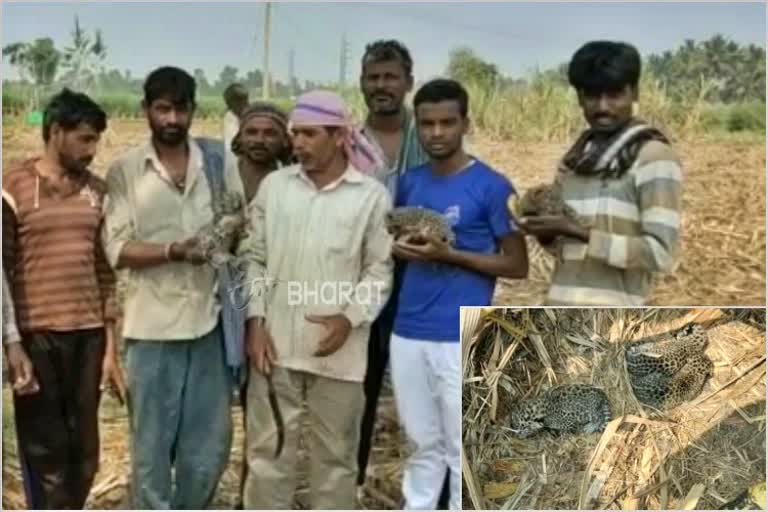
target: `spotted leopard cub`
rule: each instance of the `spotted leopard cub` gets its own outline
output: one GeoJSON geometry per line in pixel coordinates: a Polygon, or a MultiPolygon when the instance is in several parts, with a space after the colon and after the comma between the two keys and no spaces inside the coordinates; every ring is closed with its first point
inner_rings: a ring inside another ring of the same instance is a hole
{"type": "Polygon", "coordinates": [[[570,433],[592,433],[602,431],[611,419],[611,412],[607,397],[601,389],[586,384],[572,384],[555,387],[536,397],[517,403],[510,412],[510,426],[516,437],[527,438],[535,435],[545,430],[570,433]]]}
{"type": "MultiPolygon", "coordinates": [[[[585,226],[584,222],[573,208],[567,205],[562,196],[562,186],[558,180],[552,183],[537,185],[527,190],[519,199],[513,200],[512,205],[513,214],[517,217],[554,216],[565,216],[585,226]]],[[[557,237],[548,243],[538,243],[551,255],[559,259],[561,248],[564,242],[564,237],[557,237]]]]}
{"type": "Polygon", "coordinates": [[[455,235],[443,216],[438,212],[427,208],[411,207],[398,207],[389,212],[386,217],[387,230],[397,241],[406,236],[410,236],[411,241],[417,241],[438,240],[453,245],[455,244],[455,235]]]}
{"type": "Polygon", "coordinates": [[[212,206],[214,213],[214,221],[200,230],[197,236],[198,245],[209,263],[216,268],[231,262],[239,268],[244,264],[231,253],[236,241],[244,234],[247,218],[245,206],[241,196],[233,193],[224,192],[212,206]]]}
{"type": "Polygon", "coordinates": [[[702,326],[698,324],[688,324],[677,331],[657,341],[647,341],[641,340],[628,346],[625,352],[625,360],[631,386],[638,401],[660,410],[671,409],[698,396],[712,374],[714,365],[705,353],[708,342],[708,338],[702,326]]]}

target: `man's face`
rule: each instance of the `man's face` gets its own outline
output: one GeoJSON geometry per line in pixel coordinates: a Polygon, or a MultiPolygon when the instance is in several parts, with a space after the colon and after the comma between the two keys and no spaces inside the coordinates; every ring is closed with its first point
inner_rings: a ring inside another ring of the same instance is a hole
{"type": "Polygon", "coordinates": [[[329,167],[333,160],[342,149],[343,143],[343,128],[330,129],[320,126],[296,126],[291,129],[294,152],[304,171],[308,173],[324,171],[329,167]]]}
{"type": "Polygon", "coordinates": [[[57,153],[60,164],[68,171],[72,173],[80,173],[85,172],[95,156],[100,138],[100,133],[87,123],[81,123],[74,129],[70,130],[66,130],[55,124],[52,126],[50,140],[57,153]]]}
{"type": "Polygon", "coordinates": [[[225,98],[225,102],[228,109],[239,116],[248,105],[249,101],[248,95],[244,94],[235,95],[225,98]]]}
{"type": "Polygon", "coordinates": [[[435,103],[420,103],[416,110],[416,117],[418,136],[421,143],[428,155],[435,160],[445,160],[456,154],[462,147],[463,136],[467,132],[469,120],[461,115],[459,101],[449,100],[435,103]]]}
{"type": "Polygon", "coordinates": [[[254,163],[265,166],[269,166],[274,164],[285,150],[286,142],[278,126],[270,119],[263,117],[256,116],[249,119],[241,128],[240,141],[242,150],[245,157],[254,163]]]}
{"type": "Polygon", "coordinates": [[[612,132],[622,127],[632,118],[632,104],[637,98],[636,90],[630,84],[621,89],[610,91],[578,91],[579,103],[583,111],[586,120],[593,129],[602,132],[612,132]]]}
{"type": "Polygon", "coordinates": [[[194,105],[187,103],[174,103],[171,99],[165,98],[160,98],[153,101],[151,105],[145,105],[144,109],[152,132],[153,138],[163,144],[171,146],[176,146],[182,143],[187,139],[194,113],[194,105]]]}
{"type": "Polygon", "coordinates": [[[361,90],[370,113],[384,115],[394,115],[401,111],[406,94],[410,91],[413,85],[413,78],[407,75],[401,63],[396,60],[377,62],[368,62],[364,64],[360,80],[361,90]]]}

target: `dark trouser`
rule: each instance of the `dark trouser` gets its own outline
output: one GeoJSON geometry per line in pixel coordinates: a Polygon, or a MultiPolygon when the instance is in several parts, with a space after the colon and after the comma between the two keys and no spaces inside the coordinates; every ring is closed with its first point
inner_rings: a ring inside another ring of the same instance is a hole
{"type": "MultiPolygon", "coordinates": [[[[366,477],[366,471],[370,455],[378,402],[390,353],[389,349],[396,311],[397,296],[401,286],[404,268],[401,264],[396,263],[391,298],[371,327],[370,331],[367,369],[364,381],[365,404],[358,455],[358,472],[357,485],[363,485],[366,477]]],[[[447,470],[439,500],[437,505],[438,509],[449,509],[449,490],[450,472],[447,470]]]]}
{"type": "Polygon", "coordinates": [[[21,463],[24,477],[29,509],[82,509],[88,496],[98,467],[99,455],[98,410],[100,398],[100,384],[105,345],[103,328],[76,331],[26,333],[22,335],[24,347],[32,363],[40,388],[36,394],[19,397],[14,395],[15,417],[21,463]]]}
{"type": "Polygon", "coordinates": [[[235,507],[236,510],[240,510],[244,509],[244,488],[248,473],[247,452],[247,412],[247,392],[248,388],[250,371],[246,371],[245,374],[244,384],[239,388],[239,398],[242,411],[243,423],[243,441],[242,464],[240,475],[238,501],[235,507]]]}

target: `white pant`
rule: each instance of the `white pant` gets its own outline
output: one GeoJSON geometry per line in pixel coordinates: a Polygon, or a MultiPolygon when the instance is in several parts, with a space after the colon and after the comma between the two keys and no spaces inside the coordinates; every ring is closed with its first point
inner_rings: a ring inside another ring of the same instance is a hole
{"type": "Polygon", "coordinates": [[[461,510],[461,470],[460,466],[461,428],[461,343],[434,342],[402,338],[393,333],[391,339],[390,358],[395,399],[400,421],[413,448],[404,470],[403,492],[405,500],[404,509],[435,509],[444,480],[446,468],[450,468],[450,510],[461,510]]]}

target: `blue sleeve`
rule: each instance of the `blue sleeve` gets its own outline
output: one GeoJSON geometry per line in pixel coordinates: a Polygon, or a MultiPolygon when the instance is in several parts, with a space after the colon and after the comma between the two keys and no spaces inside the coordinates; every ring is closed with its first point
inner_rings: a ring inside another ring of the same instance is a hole
{"type": "Polygon", "coordinates": [[[506,177],[499,176],[498,180],[489,180],[487,195],[486,193],[488,218],[492,233],[497,241],[511,234],[520,231],[513,217],[510,212],[507,204],[511,195],[516,194],[514,187],[506,177]]]}

